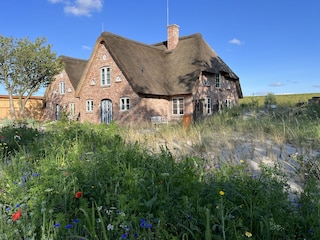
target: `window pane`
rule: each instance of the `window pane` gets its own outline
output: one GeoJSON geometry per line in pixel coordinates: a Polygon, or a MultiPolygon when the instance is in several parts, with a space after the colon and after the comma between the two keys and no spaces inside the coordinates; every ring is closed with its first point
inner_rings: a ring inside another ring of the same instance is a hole
{"type": "Polygon", "coordinates": [[[219,88],[220,88],[220,74],[216,74],[216,87],[219,88]]]}
{"type": "Polygon", "coordinates": [[[172,113],[175,115],[183,115],[184,113],[184,98],[173,98],[172,101],[172,113]]]}
{"type": "Polygon", "coordinates": [[[177,109],[177,99],[173,99],[173,114],[178,114],[177,109]]]}
{"type": "Polygon", "coordinates": [[[103,67],[101,70],[101,85],[105,85],[105,70],[103,67]]]}
{"type": "Polygon", "coordinates": [[[127,108],[125,109],[129,110],[130,108],[130,103],[129,98],[125,99],[127,100],[127,108]]]}
{"type": "Polygon", "coordinates": [[[106,76],[107,80],[107,83],[105,84],[110,85],[110,68],[105,69],[107,70],[107,78],[106,76]]]}
{"type": "Polygon", "coordinates": [[[65,82],[60,82],[59,86],[60,90],[59,88],[60,91],[60,94],[65,94],[65,82]]]}
{"type": "Polygon", "coordinates": [[[183,98],[180,98],[179,101],[179,112],[181,115],[184,114],[184,105],[183,98]]]}

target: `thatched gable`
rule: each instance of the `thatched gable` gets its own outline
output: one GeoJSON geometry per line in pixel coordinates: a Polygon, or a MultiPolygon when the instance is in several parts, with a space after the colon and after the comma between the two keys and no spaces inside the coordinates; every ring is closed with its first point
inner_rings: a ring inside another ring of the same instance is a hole
{"type": "MultiPolygon", "coordinates": [[[[194,86],[201,72],[220,73],[224,74],[230,79],[239,82],[239,78],[218,56],[214,51],[203,39],[201,34],[195,34],[188,36],[179,38],[179,42],[174,50],[168,51],[166,47],[167,42],[163,42],[158,44],[150,45],[145,44],[131,40],[125,38],[108,32],[103,32],[97,40],[95,50],[98,44],[103,44],[109,52],[136,93],[148,95],[169,96],[184,94],[191,94],[194,86]]],[[[240,84],[237,84],[239,96],[242,97],[240,84]]],[[[87,65],[87,70],[91,64],[92,58],[87,65]]],[[[81,81],[84,81],[86,71],[85,71],[81,81]]],[[[78,88],[77,96],[81,90],[78,88]]]]}
{"type": "Polygon", "coordinates": [[[60,56],[61,60],[64,64],[64,66],[65,70],[74,89],[77,89],[77,87],[79,83],[82,76],[84,70],[88,61],[86,60],[68,57],[66,56],[60,56]]]}

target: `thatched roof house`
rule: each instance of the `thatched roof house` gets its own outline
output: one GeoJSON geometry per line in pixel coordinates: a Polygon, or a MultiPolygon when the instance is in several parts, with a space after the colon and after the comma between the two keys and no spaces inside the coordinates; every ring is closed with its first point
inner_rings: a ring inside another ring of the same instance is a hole
{"type": "Polygon", "coordinates": [[[239,98],[243,98],[239,78],[206,42],[199,33],[179,38],[179,27],[171,24],[168,28],[168,36],[167,41],[149,45],[107,32],[103,32],[97,39],[89,61],[62,56],[62,60],[65,64],[65,74],[68,78],[61,76],[52,84],[55,88],[64,86],[64,81],[68,82],[73,88],[69,91],[60,91],[60,97],[51,98],[51,102],[58,107],[72,103],[77,102],[75,113],[80,121],[88,121],[96,123],[105,122],[107,113],[108,124],[111,120],[123,123],[135,121],[147,120],[155,116],[162,116],[169,120],[179,120],[185,115],[191,115],[195,118],[209,115],[225,106],[230,107],[237,104],[239,98]]]}
{"type": "Polygon", "coordinates": [[[239,81],[239,77],[233,72],[204,40],[201,34],[195,34],[188,36],[179,38],[179,43],[174,50],[167,50],[167,41],[152,45],[143,44],[108,32],[103,32],[97,40],[97,44],[102,43],[106,48],[123,73],[135,92],[148,95],[169,96],[180,94],[190,94],[199,77],[200,72],[218,73],[220,72],[236,83],[239,97],[243,97],[239,81]]]}

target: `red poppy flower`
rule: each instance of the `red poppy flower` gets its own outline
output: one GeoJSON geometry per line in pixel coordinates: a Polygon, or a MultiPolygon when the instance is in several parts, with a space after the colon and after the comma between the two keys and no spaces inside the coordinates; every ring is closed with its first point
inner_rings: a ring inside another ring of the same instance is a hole
{"type": "Polygon", "coordinates": [[[12,219],[13,221],[17,221],[22,215],[22,211],[20,210],[18,211],[12,215],[12,219]]]}
{"type": "Polygon", "coordinates": [[[82,197],[82,193],[83,192],[79,191],[75,193],[75,198],[81,198],[82,197]]]}

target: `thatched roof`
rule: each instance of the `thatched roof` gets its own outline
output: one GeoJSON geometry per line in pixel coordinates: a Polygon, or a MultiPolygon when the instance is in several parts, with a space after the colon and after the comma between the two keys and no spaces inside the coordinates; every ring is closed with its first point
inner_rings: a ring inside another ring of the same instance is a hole
{"type": "MultiPolygon", "coordinates": [[[[96,45],[103,44],[109,52],[136,93],[148,95],[169,96],[187,94],[191,94],[194,86],[199,77],[200,72],[204,71],[211,73],[222,73],[232,80],[239,82],[238,76],[232,71],[203,39],[201,34],[195,34],[188,36],[179,38],[179,42],[176,48],[169,52],[166,47],[167,42],[163,42],[153,45],[149,45],[138,42],[107,32],[103,32],[97,40],[96,45]]],[[[239,96],[242,97],[241,86],[237,83],[239,96]]],[[[88,63],[87,70],[91,63],[92,59],[88,63]]]]}
{"type": "Polygon", "coordinates": [[[68,57],[66,56],[60,56],[61,60],[64,64],[65,66],[65,70],[67,74],[74,89],[77,89],[77,87],[79,83],[82,76],[84,70],[88,61],[86,60],[68,57]]]}

